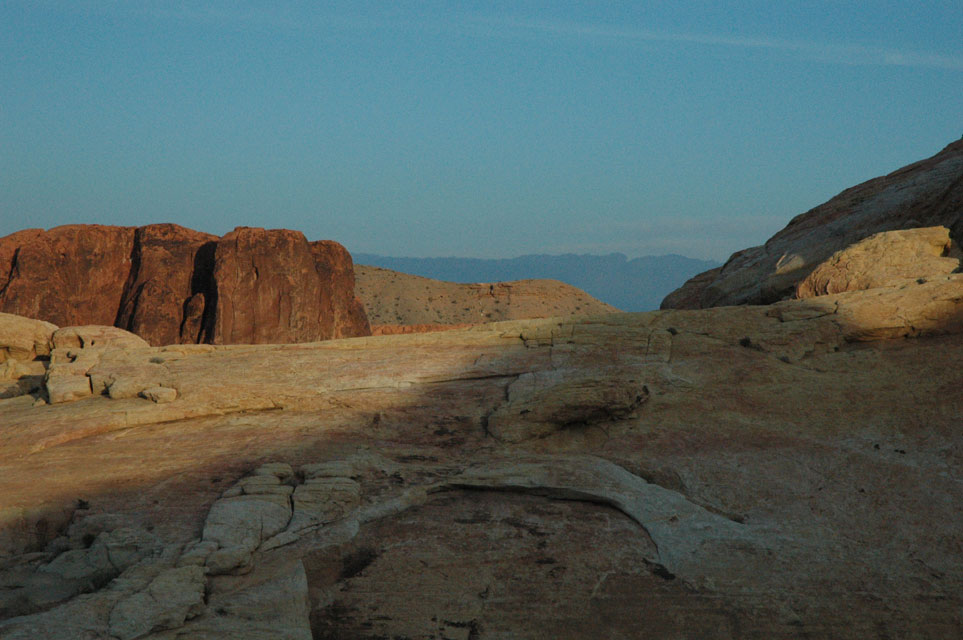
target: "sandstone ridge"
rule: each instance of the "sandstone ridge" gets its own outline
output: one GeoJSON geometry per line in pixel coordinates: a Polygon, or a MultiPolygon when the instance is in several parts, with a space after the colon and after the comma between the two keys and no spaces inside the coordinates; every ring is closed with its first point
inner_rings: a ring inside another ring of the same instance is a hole
{"type": "Polygon", "coordinates": [[[960,259],[959,247],[963,239],[963,139],[948,145],[934,156],[848,189],[827,202],[794,218],[787,226],[762,245],[737,252],[721,267],[699,274],[664,299],[662,308],[702,308],[740,304],[766,304],[798,295],[804,296],[847,288],[876,286],[914,270],[914,277],[945,274],[948,261],[938,262],[932,258],[960,259]],[[840,273],[836,267],[841,259],[847,262],[857,253],[883,255],[891,251],[898,253],[879,265],[872,258],[862,259],[857,275],[849,265],[840,273]],[[927,259],[914,265],[913,255],[927,259]],[[872,236],[876,236],[873,245],[862,244],[872,236]],[[837,255],[848,250],[849,256],[837,255]]]}
{"type": "Polygon", "coordinates": [[[362,307],[354,296],[353,264],[346,249],[331,241],[308,242],[300,232],[240,227],[220,238],[171,224],[157,224],[134,228],[94,225],[68,225],[47,231],[31,229],[0,238],[0,311],[47,321],[59,326],[80,325],[112,325],[136,333],[152,344],[303,342],[369,334],[369,327],[362,307]]]}
{"type": "Polygon", "coordinates": [[[355,265],[356,281],[355,289],[376,332],[386,334],[407,332],[403,327],[421,326],[423,330],[433,330],[450,325],[461,325],[529,318],[585,316],[617,312],[616,308],[594,298],[580,289],[556,280],[537,279],[506,282],[465,284],[436,280],[371,266],[355,265]]]}

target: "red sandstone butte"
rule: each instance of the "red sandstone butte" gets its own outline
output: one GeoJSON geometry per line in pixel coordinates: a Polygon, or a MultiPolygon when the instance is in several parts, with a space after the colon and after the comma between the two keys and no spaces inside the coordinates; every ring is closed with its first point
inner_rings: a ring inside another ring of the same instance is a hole
{"type": "Polygon", "coordinates": [[[214,278],[218,286],[211,342],[215,344],[305,342],[317,340],[318,336],[337,337],[371,334],[366,317],[354,301],[352,261],[346,250],[334,251],[324,247],[313,249],[301,232],[286,230],[269,230],[241,227],[223,236],[216,246],[214,260],[214,278]]]}
{"type": "Polygon", "coordinates": [[[341,245],[330,241],[308,243],[301,232],[240,227],[221,238],[172,224],[156,224],[137,228],[95,225],[69,225],[45,231],[31,228],[0,239],[0,311],[65,325],[113,325],[138,334],[153,345],[202,342],[220,344],[303,342],[371,334],[367,319],[355,295],[352,257],[341,245]]]}
{"type": "Polygon", "coordinates": [[[114,325],[130,269],[134,228],[96,225],[66,225],[46,231],[36,230],[22,231],[0,239],[0,303],[0,311],[42,320],[61,326],[93,324],[114,325]]]}
{"type": "Polygon", "coordinates": [[[196,231],[172,224],[154,224],[136,229],[131,256],[132,267],[126,283],[117,318],[116,325],[139,335],[153,345],[199,342],[202,336],[202,322],[206,300],[211,297],[213,257],[217,236],[196,231]]]}

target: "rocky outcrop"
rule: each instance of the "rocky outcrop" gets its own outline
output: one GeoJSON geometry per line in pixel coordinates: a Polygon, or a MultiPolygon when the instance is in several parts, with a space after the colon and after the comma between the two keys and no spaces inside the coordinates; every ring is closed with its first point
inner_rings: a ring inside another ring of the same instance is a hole
{"type": "Polygon", "coordinates": [[[322,324],[327,332],[329,324],[332,337],[338,338],[368,335],[370,330],[363,303],[354,292],[357,272],[349,252],[337,242],[323,240],[309,243],[316,267],[323,283],[330,283],[328,288],[322,288],[322,324]],[[344,294],[346,300],[340,301],[328,291],[344,294]]]}
{"type": "Polygon", "coordinates": [[[67,225],[46,231],[28,230],[15,233],[0,240],[0,311],[46,321],[61,326],[92,324],[97,325],[114,325],[124,292],[124,286],[131,269],[131,254],[135,232],[134,228],[94,225],[67,225]]]}
{"type": "MultiPolygon", "coordinates": [[[[963,139],[950,144],[934,156],[848,189],[824,204],[798,216],[762,246],[749,248],[733,254],[723,267],[694,277],[663,301],[662,308],[702,308],[741,304],[764,304],[792,297],[798,289],[807,294],[819,289],[819,284],[802,285],[818,266],[831,259],[834,254],[882,232],[941,226],[948,228],[953,242],[958,247],[963,239],[963,139]]],[[[829,277],[824,270],[822,279],[829,277]]]]}
{"type": "Polygon", "coordinates": [[[38,357],[48,357],[53,346],[53,336],[58,327],[50,323],[5,313],[0,313],[0,363],[10,360],[31,361],[38,357]]]}
{"type": "MultiPolygon", "coordinates": [[[[139,335],[154,345],[201,342],[211,328],[205,325],[205,313],[208,301],[213,302],[216,285],[213,275],[214,253],[218,240],[216,236],[191,230],[172,224],[156,224],[137,228],[134,235],[130,270],[117,316],[116,325],[139,335]]],[[[212,314],[208,311],[208,321],[212,314]]]]}
{"type": "Polygon", "coordinates": [[[610,637],[791,638],[958,637],[963,596],[961,450],[963,273],[761,306],[500,322],[443,332],[282,345],[141,345],[115,330],[68,328],[51,335],[50,368],[79,362],[91,393],[73,402],[39,404],[33,394],[0,399],[0,638],[203,638],[450,637],[597,637],[601,618],[610,637]],[[168,403],[150,397],[158,387],[177,392],[168,403]]]}
{"type": "Polygon", "coordinates": [[[221,238],[168,223],[135,228],[92,225],[71,225],[48,230],[25,230],[0,239],[0,311],[48,321],[61,326],[84,325],[113,325],[141,336],[151,344],[301,342],[370,334],[367,319],[353,291],[353,267],[349,253],[336,243],[328,241],[308,243],[299,231],[238,228],[221,238]]]}
{"type": "Polygon", "coordinates": [[[960,265],[959,254],[949,237],[949,230],[944,227],[933,227],[878,233],[834,254],[825,262],[816,267],[796,288],[795,297],[800,298],[897,285],[906,280],[947,275],[959,269],[960,265]]]}
{"type": "Polygon", "coordinates": [[[454,324],[429,323],[425,324],[382,324],[372,325],[372,335],[376,336],[383,335],[400,335],[438,331],[442,331],[467,328],[475,325],[475,323],[460,323],[454,324]]]}
{"type": "Polygon", "coordinates": [[[354,299],[351,259],[344,249],[332,242],[309,244],[301,233],[294,231],[239,228],[219,239],[215,253],[214,279],[217,284],[217,300],[214,315],[212,344],[309,342],[324,337],[367,335],[369,331],[364,314],[354,299]]]}
{"type": "Polygon", "coordinates": [[[371,266],[357,265],[355,291],[365,307],[366,313],[377,333],[389,335],[417,331],[397,328],[420,326],[422,331],[430,331],[445,325],[466,325],[496,321],[530,318],[585,316],[619,312],[619,310],[566,283],[548,279],[466,284],[436,280],[371,266]]]}
{"type": "Polygon", "coordinates": [[[524,373],[507,387],[507,401],[488,416],[486,429],[493,437],[506,442],[517,442],[551,435],[561,429],[583,429],[595,424],[603,424],[634,417],[649,393],[641,380],[633,379],[632,371],[593,371],[588,377],[577,371],[555,370],[545,372],[524,373]]]}

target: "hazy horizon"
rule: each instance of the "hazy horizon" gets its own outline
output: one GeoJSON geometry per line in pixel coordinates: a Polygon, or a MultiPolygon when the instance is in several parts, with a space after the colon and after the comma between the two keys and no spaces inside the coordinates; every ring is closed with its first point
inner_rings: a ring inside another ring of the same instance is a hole
{"type": "Polygon", "coordinates": [[[298,228],[310,239],[333,238],[353,252],[402,257],[506,258],[538,254],[624,254],[631,257],[671,254],[723,262],[733,251],[761,243],[793,218],[851,186],[931,155],[963,134],[963,13],[956,2],[931,2],[923,6],[876,2],[606,4],[462,3],[314,3],[219,2],[12,2],[0,10],[0,237],[23,228],[78,223],[133,225],[170,222],[221,235],[236,226],[298,228]]]}

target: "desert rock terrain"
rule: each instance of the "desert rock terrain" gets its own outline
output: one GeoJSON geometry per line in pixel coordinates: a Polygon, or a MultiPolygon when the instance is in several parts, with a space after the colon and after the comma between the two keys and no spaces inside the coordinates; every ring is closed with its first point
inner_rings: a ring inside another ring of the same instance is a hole
{"type": "MultiPolygon", "coordinates": [[[[963,638],[963,280],[954,238],[960,213],[881,230],[858,210],[842,207],[824,223],[843,230],[846,216],[865,231],[826,247],[778,285],[780,299],[766,304],[492,322],[448,331],[273,344],[152,344],[121,328],[88,323],[60,325],[0,312],[0,638],[6,640],[381,639],[634,638],[767,639],[963,638]]],[[[223,277],[248,309],[261,309],[262,288],[233,256],[223,277]]],[[[735,301],[771,290],[769,253],[742,274],[735,301]]],[[[719,274],[702,275],[676,298],[701,306],[719,274]]],[[[947,169],[942,161],[925,161],[938,177],[947,169]]],[[[242,236],[228,255],[247,255],[242,236]]],[[[906,200],[904,209],[931,210],[906,200]]]]}
{"type": "Polygon", "coordinates": [[[556,280],[526,280],[506,282],[464,284],[430,279],[372,266],[355,265],[355,290],[376,333],[402,333],[405,327],[421,325],[422,330],[443,328],[447,325],[465,325],[513,319],[581,316],[617,312],[616,308],[594,298],[580,289],[556,280]]]}
{"type": "Polygon", "coordinates": [[[831,637],[953,637],[962,631],[961,445],[963,274],[928,281],[759,306],[493,323],[464,330],[283,345],[151,347],[135,337],[91,327],[57,329],[4,315],[0,327],[9,354],[50,353],[50,362],[7,359],[8,376],[34,381],[0,404],[3,438],[0,449],[3,549],[0,638],[418,638],[682,636],[712,638],[831,637]],[[62,377],[84,378],[92,392],[47,404],[62,377]]]}
{"type": "Polygon", "coordinates": [[[806,279],[825,262],[839,260],[835,254],[880,233],[905,231],[916,238],[891,234],[877,238],[877,246],[862,249],[880,249],[880,245],[892,244],[892,251],[903,252],[904,270],[912,270],[906,254],[921,251],[933,257],[948,256],[954,245],[957,260],[963,235],[963,141],[958,139],[933,156],[848,189],[825,203],[792,219],[788,225],[762,245],[737,252],[721,267],[699,274],[664,299],[662,308],[701,308],[739,304],[765,304],[811,291],[806,279]],[[946,227],[952,243],[940,241],[941,250],[934,254],[923,249],[907,249],[908,244],[932,245],[933,238],[923,238],[917,228],[946,227]]]}

